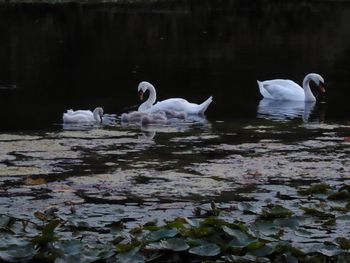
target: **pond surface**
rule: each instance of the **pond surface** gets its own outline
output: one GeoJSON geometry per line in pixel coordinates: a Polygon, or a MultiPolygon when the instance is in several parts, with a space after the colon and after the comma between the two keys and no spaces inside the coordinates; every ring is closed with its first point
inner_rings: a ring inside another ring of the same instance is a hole
{"type": "MultiPolygon", "coordinates": [[[[0,208],[2,213],[22,218],[31,217],[35,211],[44,210],[51,205],[57,206],[61,214],[69,217],[71,206],[75,207],[78,218],[92,225],[99,225],[118,219],[126,220],[129,227],[156,219],[160,221],[181,215],[190,216],[195,207],[214,201],[223,206],[237,207],[240,203],[255,204],[261,207],[269,203],[281,204],[299,215],[303,214],[298,205],[315,205],[315,200],[297,198],[297,190],[313,183],[325,182],[334,188],[350,183],[350,108],[349,104],[350,30],[350,5],[345,3],[286,3],[257,1],[248,6],[243,0],[216,5],[205,2],[199,4],[147,6],[93,5],[89,6],[71,5],[0,5],[0,115],[2,119],[0,138],[0,208]],[[213,94],[214,100],[207,111],[206,118],[163,125],[122,125],[119,120],[120,114],[136,107],[138,103],[137,83],[146,79],[156,86],[159,98],[182,97],[197,103],[213,94]],[[325,78],[327,93],[326,104],[281,104],[260,100],[256,79],[290,78],[300,83],[307,72],[318,72],[325,78]],[[67,109],[91,109],[101,105],[107,113],[118,114],[114,124],[91,127],[68,127],[61,124],[62,113],[67,109]]],[[[330,239],[350,231],[346,221],[332,231],[319,229],[311,244],[330,239]]],[[[234,208],[233,216],[249,222],[253,218],[234,208]]],[[[308,234],[299,234],[296,242],[309,243],[308,234]]],[[[345,216],[349,212],[338,212],[337,217],[345,216]]]]}

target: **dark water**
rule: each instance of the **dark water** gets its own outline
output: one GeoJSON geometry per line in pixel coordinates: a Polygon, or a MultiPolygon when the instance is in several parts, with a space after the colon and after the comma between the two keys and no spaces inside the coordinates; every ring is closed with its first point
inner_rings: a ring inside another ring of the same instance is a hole
{"type": "Polygon", "coordinates": [[[329,2],[285,1],[237,1],[194,1],[146,6],[104,5],[28,5],[0,4],[0,102],[1,130],[15,130],[48,128],[61,122],[61,113],[68,108],[93,108],[101,105],[106,112],[119,114],[138,103],[136,88],[140,80],[148,80],[156,86],[159,99],[171,97],[182,97],[198,103],[213,94],[214,100],[206,115],[211,120],[256,118],[256,111],[260,96],[257,89],[256,79],[290,78],[300,83],[307,72],[318,72],[325,78],[328,93],[325,116],[329,120],[335,119],[346,120],[350,113],[349,95],[350,41],[350,4],[329,2]]]}

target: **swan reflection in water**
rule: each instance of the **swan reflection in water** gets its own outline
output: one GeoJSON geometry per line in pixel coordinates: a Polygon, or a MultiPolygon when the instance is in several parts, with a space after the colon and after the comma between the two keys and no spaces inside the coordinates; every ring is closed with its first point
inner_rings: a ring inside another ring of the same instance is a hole
{"type": "MultiPolygon", "coordinates": [[[[139,127],[141,131],[141,135],[137,138],[142,142],[153,141],[157,134],[164,133],[182,133],[187,132],[194,128],[198,128],[202,130],[208,130],[212,127],[210,123],[205,116],[190,115],[184,120],[177,120],[175,119],[170,121],[165,124],[159,123],[160,124],[140,125],[136,125],[136,127],[139,127]]],[[[135,124],[131,125],[122,123],[122,126],[135,126],[135,124]]]]}
{"type": "MultiPolygon", "coordinates": [[[[264,98],[259,103],[257,110],[257,117],[267,119],[281,121],[285,121],[301,117],[304,122],[306,122],[309,120],[310,116],[313,111],[315,107],[316,102],[292,101],[285,101],[275,100],[264,98]]],[[[322,115],[321,117],[320,121],[322,121],[322,115]]]]}

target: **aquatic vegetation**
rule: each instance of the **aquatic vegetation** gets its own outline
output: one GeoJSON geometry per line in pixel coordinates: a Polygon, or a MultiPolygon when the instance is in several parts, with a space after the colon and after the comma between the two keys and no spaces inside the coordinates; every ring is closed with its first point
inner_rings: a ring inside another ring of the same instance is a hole
{"type": "MultiPolygon", "coordinates": [[[[341,235],[331,240],[316,242],[320,238],[316,231],[309,228],[309,223],[306,217],[295,217],[291,211],[277,204],[270,204],[261,210],[256,210],[255,220],[250,223],[239,221],[234,217],[222,218],[222,214],[231,212],[212,202],[198,214],[187,217],[179,217],[166,221],[164,225],[151,222],[129,229],[119,222],[109,222],[99,226],[92,226],[82,220],[78,225],[71,220],[76,217],[76,211],[72,210],[68,217],[62,217],[59,210],[51,208],[43,212],[37,211],[30,220],[18,218],[7,215],[0,215],[1,244],[0,249],[0,259],[6,262],[20,261],[25,262],[47,261],[49,262],[71,260],[79,262],[92,262],[98,260],[105,262],[116,260],[120,262],[161,262],[166,259],[170,262],[180,262],[185,259],[189,262],[211,260],[211,262],[275,262],[281,260],[287,260],[291,262],[313,262],[321,260],[336,260],[340,261],[349,256],[350,240],[341,235]],[[312,241],[317,245],[310,247],[295,243],[289,235],[294,232],[295,237],[303,239],[306,243],[312,241]],[[98,238],[104,235],[109,235],[108,239],[98,238]],[[88,235],[95,235],[94,239],[88,238],[88,235]]],[[[307,213],[312,217],[315,213],[307,213]]]]}

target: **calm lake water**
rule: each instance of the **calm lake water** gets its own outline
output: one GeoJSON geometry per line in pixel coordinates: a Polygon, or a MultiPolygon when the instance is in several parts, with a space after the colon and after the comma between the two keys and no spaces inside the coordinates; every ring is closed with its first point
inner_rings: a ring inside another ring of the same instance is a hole
{"type": "Polygon", "coordinates": [[[100,104],[106,112],[119,114],[139,102],[136,90],[138,83],[143,80],[153,83],[157,89],[159,99],[182,97],[198,103],[213,94],[215,101],[206,114],[210,120],[233,119],[255,119],[257,106],[260,98],[257,88],[256,79],[290,78],[299,83],[308,72],[319,72],[325,79],[327,87],[327,98],[326,115],[328,119],[347,119],[350,113],[349,98],[350,41],[349,20],[350,4],[329,2],[321,3],[265,1],[255,1],[249,4],[244,1],[224,1],[217,3],[193,1],[192,4],[177,4],[129,7],[117,5],[16,5],[0,4],[0,85],[14,88],[0,88],[1,130],[17,130],[51,128],[53,123],[60,123],[62,112],[68,108],[93,108],[100,104]]]}
{"type": "MultiPolygon", "coordinates": [[[[295,197],[282,200],[283,205],[300,214],[295,202],[297,188],[317,182],[327,182],[333,187],[350,182],[350,138],[350,73],[350,4],[333,2],[271,1],[230,1],[213,4],[194,0],[192,4],[166,4],[151,6],[91,5],[28,5],[0,4],[0,114],[1,118],[0,149],[0,201],[2,212],[22,217],[31,216],[35,210],[43,210],[49,205],[57,205],[63,214],[68,214],[71,202],[77,206],[78,216],[92,224],[98,225],[118,217],[128,218],[133,222],[174,217],[180,213],[189,215],[195,206],[214,200],[220,204],[237,205],[240,201],[257,202],[261,206],[269,202],[282,202],[276,196],[282,195],[295,197]],[[193,122],[187,121],[169,125],[144,127],[123,125],[117,120],[115,124],[86,128],[66,127],[61,124],[62,113],[67,109],[91,109],[101,105],[107,113],[120,115],[138,105],[137,84],[143,80],[151,81],[157,89],[159,99],[182,97],[194,102],[200,102],[213,94],[214,100],[206,114],[206,118],[193,122]],[[260,101],[256,80],[290,78],[301,84],[305,73],[316,72],[325,78],[327,91],[326,104],[283,104],[260,101]]],[[[325,231],[326,238],[316,238],[311,242],[322,242],[334,237],[340,230],[350,233],[346,222],[331,233],[325,231]]],[[[249,216],[237,211],[235,215],[249,221],[249,216]]],[[[308,243],[305,236],[295,242],[308,243]]]]}

